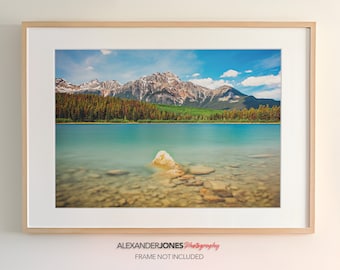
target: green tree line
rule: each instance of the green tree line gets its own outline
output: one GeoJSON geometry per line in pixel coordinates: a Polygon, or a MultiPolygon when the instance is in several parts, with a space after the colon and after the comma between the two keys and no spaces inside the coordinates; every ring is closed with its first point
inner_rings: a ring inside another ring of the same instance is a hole
{"type": "Polygon", "coordinates": [[[87,122],[104,121],[108,122],[119,121],[186,121],[227,121],[272,122],[280,122],[280,107],[276,106],[272,107],[261,105],[256,109],[254,108],[238,110],[216,110],[192,108],[176,106],[167,106],[148,103],[135,100],[123,99],[115,97],[104,97],[96,95],[84,94],[72,94],[56,93],[56,117],[59,122],[67,121],[78,122],[87,122]]]}

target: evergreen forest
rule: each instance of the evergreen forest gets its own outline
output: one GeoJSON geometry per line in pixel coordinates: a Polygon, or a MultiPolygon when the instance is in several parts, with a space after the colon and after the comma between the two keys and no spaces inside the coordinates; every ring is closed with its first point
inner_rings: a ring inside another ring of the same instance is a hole
{"type": "Polygon", "coordinates": [[[58,123],[67,122],[276,122],[280,122],[280,106],[269,107],[268,105],[261,105],[257,108],[224,110],[219,110],[200,108],[195,108],[183,106],[165,105],[154,104],[135,100],[116,98],[118,97],[105,97],[97,95],[87,94],[76,94],[56,93],[56,119],[58,123]]]}

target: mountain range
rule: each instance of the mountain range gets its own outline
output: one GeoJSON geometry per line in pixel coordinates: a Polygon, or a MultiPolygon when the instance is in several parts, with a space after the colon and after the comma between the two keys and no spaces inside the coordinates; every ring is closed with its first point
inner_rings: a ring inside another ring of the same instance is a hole
{"type": "Polygon", "coordinates": [[[244,94],[232,87],[225,85],[213,90],[190,82],[181,81],[178,76],[170,72],[155,73],[148,76],[144,76],[136,80],[121,84],[117,80],[112,80],[100,82],[97,79],[78,85],[73,84],[61,78],[56,78],[55,83],[55,89],[56,93],[80,94],[94,94],[104,96],[111,96],[142,101],[159,104],[196,107],[214,109],[230,109],[257,108],[261,105],[276,106],[280,106],[280,102],[272,99],[258,99],[253,96],[249,96],[244,94]]]}

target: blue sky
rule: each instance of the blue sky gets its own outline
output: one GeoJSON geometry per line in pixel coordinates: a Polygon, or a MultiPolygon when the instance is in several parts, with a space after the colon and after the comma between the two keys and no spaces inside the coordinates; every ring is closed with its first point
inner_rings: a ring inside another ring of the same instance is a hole
{"type": "Polygon", "coordinates": [[[74,84],[79,84],[93,79],[97,79],[101,81],[110,80],[117,80],[122,84],[156,72],[172,72],[179,76],[182,81],[189,81],[213,89],[223,85],[230,85],[242,92],[248,95],[253,95],[258,98],[272,98],[280,101],[281,91],[281,50],[112,50],[104,49],[102,50],[56,50],[55,54],[56,74],[56,78],[62,78],[74,84]]]}

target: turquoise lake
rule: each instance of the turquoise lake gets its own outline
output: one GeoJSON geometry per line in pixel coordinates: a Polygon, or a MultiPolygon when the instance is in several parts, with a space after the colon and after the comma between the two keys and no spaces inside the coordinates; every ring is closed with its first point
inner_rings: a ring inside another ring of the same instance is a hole
{"type": "Polygon", "coordinates": [[[193,124],[56,124],[56,207],[280,207],[280,124],[193,124]],[[166,150],[184,171],[181,176],[170,176],[150,165],[159,150],[166,150]],[[214,171],[206,173],[192,173],[198,165],[214,171]],[[110,174],[112,170],[123,173],[110,174]]]}

